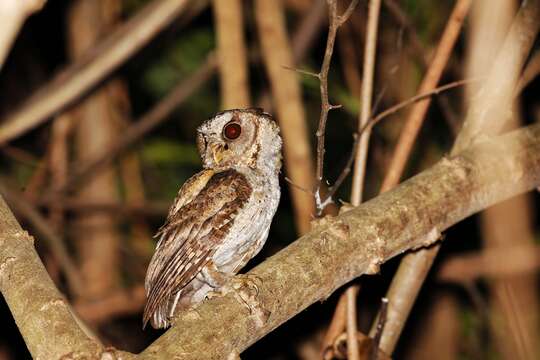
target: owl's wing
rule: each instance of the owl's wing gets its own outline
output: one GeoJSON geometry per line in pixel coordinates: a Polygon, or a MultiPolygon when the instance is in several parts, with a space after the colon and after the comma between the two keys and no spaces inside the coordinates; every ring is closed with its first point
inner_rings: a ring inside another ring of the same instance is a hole
{"type": "Polygon", "coordinates": [[[180,191],[179,196],[171,208],[167,221],[157,234],[160,238],[154,255],[149,266],[145,282],[145,286],[147,294],[147,302],[144,310],[143,323],[146,324],[153,314],[160,309],[164,309],[173,295],[187,285],[202,269],[210,260],[216,249],[220,245],[232,226],[234,219],[248,200],[252,190],[244,175],[234,170],[229,170],[217,173],[201,172],[186,182],[180,191]],[[200,192],[183,190],[185,186],[200,188],[200,192]]]}

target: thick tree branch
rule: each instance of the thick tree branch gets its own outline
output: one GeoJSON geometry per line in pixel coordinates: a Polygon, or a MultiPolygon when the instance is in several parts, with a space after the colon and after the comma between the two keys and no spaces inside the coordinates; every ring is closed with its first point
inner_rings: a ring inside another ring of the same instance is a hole
{"type": "Polygon", "coordinates": [[[34,248],[33,238],[25,231],[23,231],[0,195],[0,289],[16,321],[18,327],[33,357],[43,359],[57,359],[69,353],[75,353],[92,357],[97,357],[101,352],[101,346],[87,337],[78,326],[72,315],[67,301],[58,291],[49,277],[34,248]]]}
{"type": "Polygon", "coordinates": [[[451,158],[445,158],[430,169],[407,181],[395,189],[335,218],[324,221],[312,231],[250,272],[261,280],[257,297],[260,309],[251,311],[231,294],[205,302],[195,310],[180,314],[175,326],[141,354],[141,358],[171,358],[181,353],[183,359],[221,359],[223,355],[236,351],[240,352],[314,302],[323,300],[340,286],[360,275],[377,272],[380,264],[400,253],[431,244],[441,232],[468,216],[488,206],[533,188],[540,183],[540,126],[536,125],[498,138],[489,139],[451,158]]]}

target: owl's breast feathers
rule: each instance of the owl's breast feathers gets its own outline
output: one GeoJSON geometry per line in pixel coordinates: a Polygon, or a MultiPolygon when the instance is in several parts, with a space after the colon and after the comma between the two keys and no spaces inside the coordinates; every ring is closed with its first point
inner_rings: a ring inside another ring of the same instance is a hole
{"type": "Polygon", "coordinates": [[[223,242],[230,230],[235,218],[248,201],[252,193],[252,188],[244,175],[232,169],[216,173],[212,170],[205,170],[193,176],[182,187],[170,211],[166,222],[156,235],[159,239],[154,255],[149,266],[145,282],[147,301],[144,311],[143,320],[144,325],[151,320],[153,327],[161,327],[168,322],[169,303],[174,295],[192,281],[195,276],[210,262],[214,253],[223,242]]]}

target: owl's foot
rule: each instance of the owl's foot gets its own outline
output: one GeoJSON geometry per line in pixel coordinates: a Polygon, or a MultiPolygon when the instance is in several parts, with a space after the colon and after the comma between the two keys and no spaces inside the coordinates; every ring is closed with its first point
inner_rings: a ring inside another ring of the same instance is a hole
{"type": "Polygon", "coordinates": [[[236,300],[247,308],[256,321],[256,323],[260,326],[264,325],[270,315],[269,311],[263,308],[257,298],[259,294],[259,289],[262,285],[262,281],[260,277],[250,274],[238,274],[229,281],[221,290],[222,295],[232,294],[236,300]]]}
{"type": "Polygon", "coordinates": [[[262,285],[262,280],[259,276],[252,274],[237,274],[229,280],[229,281],[225,286],[237,291],[249,289],[251,293],[253,291],[255,298],[259,293],[259,289],[262,285]]]}

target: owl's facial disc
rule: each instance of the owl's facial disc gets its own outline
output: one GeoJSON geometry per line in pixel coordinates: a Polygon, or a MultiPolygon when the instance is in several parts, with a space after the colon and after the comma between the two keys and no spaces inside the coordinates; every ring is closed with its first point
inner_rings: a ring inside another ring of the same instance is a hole
{"type": "Polygon", "coordinates": [[[254,168],[261,166],[259,159],[264,163],[273,161],[272,159],[280,157],[281,141],[279,137],[279,130],[269,115],[253,109],[232,109],[218,114],[201,125],[198,129],[197,145],[203,161],[203,166],[210,168],[214,167],[225,168],[233,166],[243,166],[254,168]]]}

